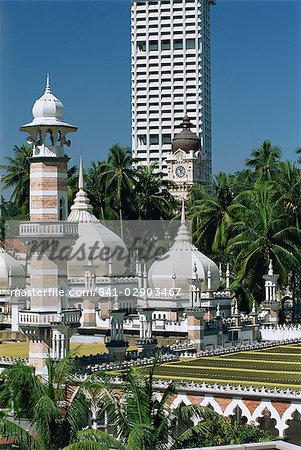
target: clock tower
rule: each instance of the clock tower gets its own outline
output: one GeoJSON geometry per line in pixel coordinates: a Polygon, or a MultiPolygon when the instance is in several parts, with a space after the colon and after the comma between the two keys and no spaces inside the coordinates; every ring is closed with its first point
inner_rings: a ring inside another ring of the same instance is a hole
{"type": "Polygon", "coordinates": [[[182,130],[180,133],[176,134],[172,142],[172,150],[170,154],[167,158],[168,179],[174,182],[176,186],[172,189],[171,193],[177,198],[187,198],[188,192],[188,188],[195,184],[200,184],[202,179],[205,161],[202,158],[201,140],[196,134],[191,131],[192,124],[188,116],[186,114],[181,124],[182,130]]]}

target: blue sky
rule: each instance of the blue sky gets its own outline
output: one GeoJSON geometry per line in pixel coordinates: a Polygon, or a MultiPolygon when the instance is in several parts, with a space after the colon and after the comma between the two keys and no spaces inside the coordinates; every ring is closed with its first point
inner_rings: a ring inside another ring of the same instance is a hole
{"type": "MultiPolygon", "coordinates": [[[[84,154],[85,166],[92,160],[105,158],[109,147],[116,142],[130,147],[130,0],[90,1],[26,1],[0,1],[0,24],[1,32],[0,55],[1,72],[0,85],[1,104],[0,115],[0,161],[16,145],[26,142],[26,135],[18,130],[21,125],[31,120],[31,108],[34,101],[43,94],[46,72],[50,72],[53,93],[61,99],[65,106],[65,120],[78,126],[78,132],[71,135],[72,145],[68,151],[72,163],[77,163],[80,152],[84,154]]],[[[232,172],[241,169],[251,150],[261,144],[264,139],[269,139],[282,149],[284,159],[294,160],[294,149],[300,145],[300,54],[301,4],[299,0],[284,0],[239,1],[218,0],[216,6],[212,8],[212,85],[213,171],[232,172]]]]}

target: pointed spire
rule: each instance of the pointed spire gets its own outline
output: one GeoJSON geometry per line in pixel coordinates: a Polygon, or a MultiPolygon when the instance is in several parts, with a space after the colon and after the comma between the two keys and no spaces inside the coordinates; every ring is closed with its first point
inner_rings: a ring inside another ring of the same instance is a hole
{"type": "Polygon", "coordinates": [[[95,222],[99,222],[99,220],[95,217],[93,213],[93,209],[89,199],[86,193],[83,189],[83,159],[81,154],[80,160],[79,173],[78,187],[79,189],[75,197],[73,205],[71,207],[71,211],[67,219],[70,222],[90,223],[95,222]]]}
{"type": "Polygon", "coordinates": [[[229,290],[230,288],[230,267],[229,263],[227,263],[226,272],[226,290],[229,290]]]}
{"type": "Polygon", "coordinates": [[[186,221],[185,218],[185,201],[183,196],[182,200],[182,204],[181,217],[181,224],[184,224],[184,226],[186,221]]]}
{"type": "Polygon", "coordinates": [[[46,78],[46,83],[45,94],[47,93],[51,93],[50,82],[50,77],[49,73],[47,73],[46,78]]]}
{"type": "Polygon", "coordinates": [[[79,190],[83,190],[84,186],[83,173],[83,157],[81,153],[80,158],[79,169],[79,173],[78,186],[79,190]]]}
{"type": "Polygon", "coordinates": [[[222,268],[222,264],[220,261],[219,266],[219,278],[221,284],[223,280],[222,268]]]}
{"type": "Polygon", "coordinates": [[[274,275],[273,268],[272,259],[270,259],[269,262],[269,267],[268,274],[269,276],[273,276],[274,275]]]}

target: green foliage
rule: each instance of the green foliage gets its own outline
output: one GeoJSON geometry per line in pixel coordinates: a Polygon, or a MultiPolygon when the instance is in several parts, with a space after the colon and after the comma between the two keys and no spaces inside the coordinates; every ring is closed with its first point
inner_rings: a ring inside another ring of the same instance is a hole
{"type": "Polygon", "coordinates": [[[261,430],[254,424],[250,424],[240,425],[228,418],[219,416],[208,420],[207,422],[208,430],[204,435],[199,435],[198,433],[194,433],[190,438],[183,442],[181,448],[205,446],[207,447],[212,446],[231,445],[249,443],[267,442],[273,440],[274,438],[269,432],[261,430]]]}
{"type": "Polygon", "coordinates": [[[29,208],[29,173],[30,167],[29,158],[32,152],[30,146],[24,145],[19,146],[14,146],[13,151],[13,157],[6,156],[7,164],[0,165],[0,169],[3,173],[2,179],[3,185],[3,189],[13,188],[10,199],[15,203],[17,208],[19,208],[28,214],[29,208]]]}
{"type": "Polygon", "coordinates": [[[253,151],[246,164],[250,169],[237,172],[233,175],[219,174],[214,178],[209,188],[196,187],[190,191],[188,218],[192,221],[194,242],[201,250],[217,262],[230,262],[232,281],[231,286],[240,302],[240,307],[248,310],[253,301],[260,303],[264,298],[262,277],[267,271],[269,259],[272,259],[275,273],[279,274],[279,286],[284,289],[292,275],[299,269],[301,260],[300,244],[301,194],[301,175],[295,164],[280,161],[281,152],[268,141],[264,141],[261,147],[253,151]]]}
{"type": "Polygon", "coordinates": [[[201,436],[208,432],[207,420],[212,419],[217,415],[211,409],[197,405],[185,405],[181,403],[178,407],[172,408],[171,399],[175,392],[176,384],[172,383],[168,386],[160,400],[154,396],[153,379],[156,363],[149,370],[146,377],[138,368],[132,368],[124,377],[124,381],[118,388],[118,392],[105,380],[98,382],[95,375],[84,384],[86,394],[93,391],[93,397],[97,396],[99,415],[105,414],[110,425],[110,435],[99,430],[83,430],[76,434],[75,442],[63,450],[75,450],[102,449],[113,448],[119,450],[168,450],[179,448],[180,443],[189,437],[193,430],[201,436]],[[194,425],[190,418],[200,419],[198,425],[194,425]]]}
{"type": "MultiPolygon", "coordinates": [[[[264,299],[262,276],[266,273],[269,259],[272,259],[275,272],[279,274],[280,288],[284,288],[294,274],[299,270],[301,259],[300,247],[301,191],[301,176],[297,164],[300,159],[294,164],[280,160],[281,154],[279,149],[266,140],[260,147],[252,151],[251,156],[246,162],[247,169],[231,174],[219,173],[214,177],[210,186],[192,186],[187,204],[188,217],[192,222],[193,239],[197,247],[216,262],[226,263],[230,261],[232,282],[231,286],[240,302],[240,307],[247,309],[255,300],[258,304],[264,299]]],[[[154,165],[133,169],[133,161],[130,150],[116,144],[111,147],[106,161],[93,162],[84,174],[85,186],[96,216],[101,219],[119,220],[121,233],[123,229],[123,220],[158,219],[172,219],[178,210],[178,204],[167,191],[172,185],[156,169],[154,165]]],[[[29,180],[29,167],[28,158],[31,154],[30,148],[24,145],[14,148],[14,157],[7,157],[8,164],[0,167],[5,171],[3,176],[4,188],[13,188],[12,197],[14,204],[8,202],[3,204],[3,217],[1,221],[1,239],[4,235],[4,221],[10,218],[23,219],[28,218],[29,180]]],[[[68,196],[70,205],[77,190],[77,169],[75,165],[68,172],[68,196]]],[[[301,152],[299,147],[297,154],[301,152]]]]}
{"type": "Polygon", "coordinates": [[[46,380],[42,380],[40,376],[36,375],[33,367],[29,367],[22,364],[16,364],[6,369],[1,373],[0,404],[8,408],[12,408],[14,412],[14,422],[9,422],[4,416],[0,421],[0,434],[5,437],[9,437],[15,439],[20,448],[45,450],[57,450],[68,444],[75,435],[77,431],[87,424],[88,405],[84,396],[80,389],[75,393],[70,377],[74,369],[72,363],[75,351],[71,351],[62,361],[54,363],[51,359],[47,360],[47,368],[48,376],[46,380]],[[18,427],[16,419],[26,420],[30,431],[26,432],[25,428],[18,427]],[[24,446],[27,439],[30,445],[24,446]]]}

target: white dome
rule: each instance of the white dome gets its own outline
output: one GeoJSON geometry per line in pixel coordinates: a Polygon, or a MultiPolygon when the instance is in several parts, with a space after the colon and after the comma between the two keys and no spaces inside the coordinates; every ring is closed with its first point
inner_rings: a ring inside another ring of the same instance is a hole
{"type": "Polygon", "coordinates": [[[46,87],[44,94],[35,102],[32,109],[32,113],[34,118],[33,122],[41,122],[42,118],[45,123],[45,120],[53,123],[53,120],[61,120],[64,114],[64,107],[62,102],[56,97],[52,93],[50,87],[49,80],[49,76],[47,76],[47,80],[46,87]]]}
{"type": "Polygon", "coordinates": [[[127,249],[123,241],[113,232],[99,222],[84,223],[78,223],[78,231],[79,237],[72,248],[72,256],[68,262],[68,277],[83,277],[88,266],[92,260],[96,276],[109,276],[109,268],[108,253],[111,252],[112,258],[112,276],[121,276],[125,274],[128,253],[127,249]],[[91,248],[95,248],[97,243],[97,248],[93,253],[90,260],[89,257],[91,250],[91,248]],[[105,256],[104,254],[104,249],[108,250],[105,256]],[[122,260],[117,256],[122,255],[122,260]]]}
{"type": "Polygon", "coordinates": [[[179,229],[173,245],[167,253],[153,263],[150,268],[148,274],[148,279],[149,287],[153,289],[157,288],[161,290],[165,289],[170,290],[174,285],[173,277],[176,276],[176,287],[182,290],[180,293],[188,293],[189,287],[192,283],[191,280],[195,278],[196,274],[199,279],[203,279],[202,288],[204,292],[208,287],[208,270],[211,269],[212,290],[217,290],[219,286],[219,271],[217,265],[209,258],[200,252],[191,242],[190,234],[185,223],[184,213],[182,216],[181,225],[179,229]]]}
{"type": "Polygon", "coordinates": [[[7,253],[0,247],[0,289],[6,289],[23,288],[25,284],[25,272],[23,266],[15,259],[7,253]],[[11,286],[9,286],[9,277],[11,277],[11,286]]]}
{"type": "Polygon", "coordinates": [[[125,274],[127,263],[128,251],[124,243],[119,236],[103,225],[99,221],[94,215],[92,206],[84,189],[83,166],[82,155],[80,158],[78,191],[75,198],[74,203],[71,207],[71,211],[68,217],[67,221],[78,223],[78,231],[79,237],[73,247],[72,252],[73,257],[68,261],[68,277],[83,277],[88,265],[90,265],[92,260],[96,276],[105,276],[109,275],[109,265],[108,254],[111,253],[112,257],[112,276],[121,276],[125,274]],[[95,248],[97,243],[97,249],[90,256],[91,248],[95,248]],[[107,252],[107,255],[102,254],[104,248],[107,252]],[[121,253],[122,258],[118,257],[121,253]]]}

